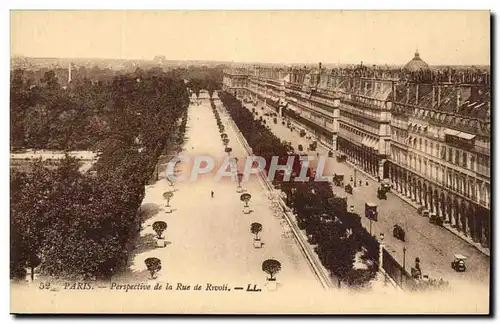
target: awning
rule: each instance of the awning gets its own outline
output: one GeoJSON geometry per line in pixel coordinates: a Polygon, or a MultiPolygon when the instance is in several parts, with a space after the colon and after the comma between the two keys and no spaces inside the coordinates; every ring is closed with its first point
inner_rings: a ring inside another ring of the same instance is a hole
{"type": "Polygon", "coordinates": [[[447,135],[457,136],[460,132],[456,130],[449,129],[445,129],[444,132],[447,135]]]}
{"type": "Polygon", "coordinates": [[[475,139],[475,135],[467,133],[461,132],[456,135],[457,136],[464,139],[469,140],[473,139],[474,137],[475,139]]]}

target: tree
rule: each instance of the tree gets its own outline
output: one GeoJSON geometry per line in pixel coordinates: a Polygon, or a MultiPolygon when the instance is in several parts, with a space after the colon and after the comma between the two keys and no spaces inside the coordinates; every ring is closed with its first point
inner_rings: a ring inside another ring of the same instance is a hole
{"type": "MultiPolygon", "coordinates": [[[[282,182],[275,181],[274,184],[280,184],[287,194],[287,205],[291,206],[297,214],[297,221],[299,228],[306,229],[307,233],[314,236],[318,240],[318,245],[315,250],[324,266],[342,281],[358,285],[359,281],[353,281],[353,265],[355,253],[362,247],[367,249],[366,256],[376,262],[378,254],[378,247],[374,244],[370,244],[365,234],[366,230],[361,226],[359,215],[348,213],[346,200],[333,196],[331,184],[324,182],[282,182]]],[[[278,156],[280,164],[284,164],[289,156],[294,154],[290,144],[282,142],[263,125],[264,118],[256,119],[250,110],[244,108],[241,102],[232,95],[226,92],[220,92],[218,96],[252,149],[254,154],[265,158],[268,166],[272,156],[278,156]]],[[[297,163],[293,167],[293,173],[298,174],[301,170],[301,162],[296,158],[297,163]]],[[[306,175],[310,176],[312,171],[308,170],[306,175]]],[[[304,150],[301,144],[298,150],[304,150]]]]}
{"type": "Polygon", "coordinates": [[[332,274],[338,278],[338,282],[340,287],[340,282],[346,280],[353,269],[354,262],[356,251],[355,246],[355,242],[351,239],[342,238],[338,232],[336,233],[331,233],[327,238],[323,238],[323,242],[320,243],[320,254],[324,255],[324,265],[332,274]]]}
{"type": "Polygon", "coordinates": [[[228,138],[224,138],[223,140],[223,144],[227,147],[228,143],[229,145],[230,140],[228,138]]]}
{"type": "MultiPolygon", "coordinates": [[[[145,193],[144,187],[154,170],[158,157],[166,148],[170,136],[186,125],[186,110],[189,103],[186,86],[183,81],[157,71],[155,75],[144,75],[140,84],[133,73],[116,77],[113,71],[94,68],[90,74],[91,80],[76,81],[68,91],[62,91],[56,80],[66,72],[62,69],[45,75],[42,86],[33,88],[21,86],[21,79],[15,80],[13,90],[16,100],[16,109],[22,109],[22,113],[16,114],[16,128],[28,146],[43,148],[83,149],[94,148],[99,150],[97,162],[93,166],[95,173],[83,175],[78,171],[79,163],[67,156],[55,169],[40,161],[33,163],[31,172],[21,175],[13,171],[11,178],[11,278],[25,278],[26,267],[37,268],[42,275],[71,279],[88,279],[109,278],[127,262],[127,244],[136,233],[140,221],[137,212],[145,193]],[[134,140],[137,136],[141,139],[143,149],[140,154],[134,146],[134,140]],[[177,121],[183,117],[181,127],[177,128],[177,121]]],[[[41,78],[44,71],[28,78],[41,78]]],[[[25,85],[34,84],[26,78],[25,85]]]]}
{"type": "Polygon", "coordinates": [[[162,269],[161,264],[161,260],[157,258],[153,257],[151,258],[149,258],[145,259],[145,263],[148,271],[149,271],[151,275],[151,279],[155,279],[154,275],[159,271],[162,269]]]}
{"type": "Polygon", "coordinates": [[[228,135],[226,133],[222,133],[221,135],[221,139],[228,138],[228,135]]]}
{"type": "Polygon", "coordinates": [[[41,80],[42,84],[43,82],[47,88],[47,89],[52,90],[56,90],[60,88],[58,80],[56,75],[54,71],[53,70],[49,70],[51,71],[45,72],[44,76],[41,80]]]}
{"type": "Polygon", "coordinates": [[[162,237],[163,232],[167,229],[167,223],[163,221],[157,221],[153,223],[152,227],[155,232],[156,232],[158,239],[161,239],[162,237]]]}
{"type": "Polygon", "coordinates": [[[244,202],[245,203],[245,207],[248,207],[248,204],[251,198],[251,195],[248,193],[244,193],[240,196],[240,200],[244,202]]]}
{"type": "Polygon", "coordinates": [[[28,258],[26,262],[26,266],[30,269],[30,273],[31,281],[34,281],[34,269],[40,265],[41,264],[41,260],[37,255],[33,253],[29,253],[28,258]]]}
{"type": "Polygon", "coordinates": [[[250,229],[251,233],[255,235],[256,236],[255,239],[257,240],[259,239],[258,235],[262,230],[262,224],[258,223],[252,223],[250,229]]]}
{"type": "Polygon", "coordinates": [[[173,196],[173,192],[171,191],[166,191],[168,192],[164,192],[163,195],[164,198],[167,202],[167,207],[169,207],[169,203],[171,199],[173,196]]]}
{"type": "Polygon", "coordinates": [[[279,261],[272,259],[267,259],[269,260],[265,260],[262,264],[262,271],[266,272],[270,277],[268,280],[273,281],[275,280],[274,276],[281,270],[281,264],[279,261]]]}
{"type": "Polygon", "coordinates": [[[230,147],[226,147],[225,150],[226,153],[228,153],[228,157],[232,151],[232,148],[230,147]]]}
{"type": "Polygon", "coordinates": [[[212,99],[214,93],[216,89],[216,87],[215,82],[211,79],[207,81],[207,90],[209,94],[210,99],[212,99]]]}

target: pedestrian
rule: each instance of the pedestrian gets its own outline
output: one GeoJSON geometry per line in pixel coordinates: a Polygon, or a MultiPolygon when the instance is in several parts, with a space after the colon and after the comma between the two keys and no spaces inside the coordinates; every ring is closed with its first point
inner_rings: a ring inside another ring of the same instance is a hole
{"type": "Polygon", "coordinates": [[[211,198],[214,198],[214,193],[215,192],[211,191],[211,198]]]}
{"type": "Polygon", "coordinates": [[[366,179],[366,186],[370,185],[369,184],[368,179],[366,179]]]}

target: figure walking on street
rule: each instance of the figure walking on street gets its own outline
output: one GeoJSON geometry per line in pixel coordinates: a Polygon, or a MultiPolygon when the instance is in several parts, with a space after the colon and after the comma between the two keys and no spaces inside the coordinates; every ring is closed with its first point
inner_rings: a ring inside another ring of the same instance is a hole
{"type": "Polygon", "coordinates": [[[214,198],[214,193],[215,192],[211,191],[211,198],[214,198]]]}

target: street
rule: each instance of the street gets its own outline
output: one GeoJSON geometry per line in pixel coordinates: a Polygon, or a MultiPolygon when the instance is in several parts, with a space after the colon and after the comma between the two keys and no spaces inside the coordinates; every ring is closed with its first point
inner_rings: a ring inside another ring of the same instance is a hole
{"type": "MultiPolygon", "coordinates": [[[[241,185],[252,196],[249,205],[253,211],[246,215],[242,211],[244,205],[240,198],[241,194],[236,192],[237,184],[227,177],[218,182],[213,179],[218,167],[216,161],[221,161],[226,157],[217,124],[208,99],[203,97],[200,105],[189,106],[186,138],[183,154],[193,161],[195,156],[209,156],[214,158],[216,166],[214,172],[200,176],[196,181],[177,181],[174,186],[175,190],[171,201],[172,213],[165,213],[163,193],[172,189],[160,170],[160,180],[147,188],[142,207],[151,214],[144,222],[136,254],[130,267],[131,277],[138,276],[146,277],[144,260],[149,257],[158,257],[162,263],[162,268],[158,275],[157,282],[180,283],[194,283],[218,285],[228,284],[229,288],[237,286],[246,288],[248,284],[256,284],[264,290],[267,274],[262,271],[262,261],[272,258],[281,262],[281,270],[277,275],[278,291],[322,289],[292,237],[283,237],[284,229],[279,217],[274,216],[265,192],[258,180],[253,179],[241,185]],[[168,227],[164,234],[167,243],[165,248],[155,248],[154,233],[151,225],[158,220],[166,221],[168,227]],[[254,222],[262,223],[263,228],[260,236],[265,246],[259,249],[253,247],[253,235],[250,231],[250,225],[254,222]]],[[[230,140],[229,146],[233,149],[231,156],[246,157],[245,149],[237,140],[233,129],[226,125],[226,132],[230,140]]],[[[178,166],[180,174],[188,178],[191,168],[188,162],[181,162],[178,166]]],[[[202,92],[200,97],[209,96],[202,92]]]]}
{"type": "MultiPolygon", "coordinates": [[[[393,194],[388,192],[387,200],[378,200],[377,195],[378,183],[358,171],[356,177],[356,187],[353,191],[353,195],[346,194],[344,188],[333,186],[333,191],[336,195],[348,198],[348,205],[354,206],[355,212],[361,215],[363,226],[368,229],[370,228],[369,220],[364,215],[364,207],[366,202],[372,202],[378,205],[378,222],[372,222],[372,233],[378,237],[380,233],[384,233],[384,243],[386,248],[396,260],[403,264],[403,248],[406,247],[405,268],[409,271],[414,264],[415,257],[419,257],[422,273],[434,278],[448,280],[452,285],[471,284],[475,286],[489,287],[489,273],[490,259],[471,245],[447,230],[430,223],[428,218],[420,216],[414,208],[393,194]],[[459,273],[454,271],[451,267],[451,262],[455,253],[464,254],[467,258],[467,271],[459,273]],[[392,232],[394,224],[400,224],[406,232],[406,242],[402,242],[393,237],[392,232]],[[359,180],[363,182],[359,188],[359,180]]],[[[308,140],[304,137],[300,137],[298,130],[292,131],[281,123],[282,119],[278,117],[278,123],[274,124],[273,119],[268,117],[266,121],[274,134],[283,140],[290,141],[297,152],[298,144],[303,144],[304,152],[314,139],[308,140]]],[[[349,183],[351,175],[354,176],[354,169],[346,163],[338,163],[334,157],[328,158],[323,175],[344,174],[345,178],[345,184],[349,183]]],[[[319,144],[316,152],[306,152],[315,157],[317,152],[324,157],[328,156],[328,151],[319,144]]],[[[275,112],[271,109],[262,110],[259,105],[257,118],[263,115],[264,111],[275,112]]]]}

